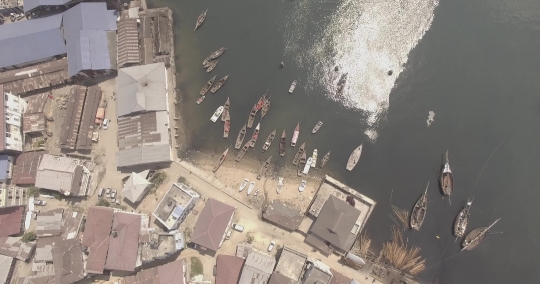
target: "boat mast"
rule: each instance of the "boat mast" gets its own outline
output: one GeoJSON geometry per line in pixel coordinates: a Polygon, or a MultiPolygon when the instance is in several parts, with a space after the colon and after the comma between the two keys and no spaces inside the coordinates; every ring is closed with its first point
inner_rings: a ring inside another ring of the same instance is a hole
{"type": "Polygon", "coordinates": [[[462,250],[462,251],[464,250],[472,244],[473,244],[479,239],[485,235],[489,230],[492,227],[500,220],[502,219],[500,218],[496,219],[491,225],[486,228],[478,235],[472,240],[470,241],[468,245],[463,247],[462,250]]]}

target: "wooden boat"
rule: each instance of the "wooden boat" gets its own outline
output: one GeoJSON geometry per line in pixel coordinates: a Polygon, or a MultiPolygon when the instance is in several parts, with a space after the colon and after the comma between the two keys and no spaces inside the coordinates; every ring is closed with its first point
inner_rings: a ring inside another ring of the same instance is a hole
{"type": "Polygon", "coordinates": [[[276,130],[272,130],[274,131],[269,135],[264,144],[262,148],[263,151],[266,152],[270,146],[274,139],[276,134],[276,130]]]}
{"type": "Polygon", "coordinates": [[[230,130],[230,116],[228,112],[226,118],[224,125],[224,132],[223,136],[224,138],[228,138],[230,130]]]}
{"type": "Polygon", "coordinates": [[[279,148],[279,153],[282,158],[285,154],[286,144],[286,134],[285,130],[283,130],[280,141],[279,148]]]}
{"type": "Polygon", "coordinates": [[[272,156],[270,156],[265,162],[261,168],[258,173],[257,180],[260,180],[264,174],[265,174],[268,169],[269,168],[272,156]]]}
{"type": "Polygon", "coordinates": [[[299,160],[297,172],[298,176],[301,176],[303,174],[303,170],[305,166],[306,162],[306,152],[304,151],[301,156],[300,160],[299,160]]]}
{"type": "Polygon", "coordinates": [[[348,74],[346,73],[342,75],[338,83],[337,92],[336,90],[336,95],[341,95],[345,86],[347,79],[348,74]]]}
{"type": "Polygon", "coordinates": [[[477,228],[471,231],[465,238],[462,243],[462,251],[465,250],[471,250],[475,248],[484,240],[486,235],[491,227],[493,227],[500,220],[500,218],[496,220],[490,225],[491,226],[477,228]]]}
{"type": "Polygon", "coordinates": [[[245,124],[239,133],[239,134],[236,141],[235,148],[236,149],[240,149],[243,142],[245,138],[246,130],[246,124],[245,124]]]}
{"type": "Polygon", "coordinates": [[[243,191],[246,186],[248,185],[249,181],[248,179],[244,179],[239,188],[239,192],[243,191]]]}
{"type": "Polygon", "coordinates": [[[450,198],[451,195],[453,191],[453,175],[449,163],[448,154],[448,150],[446,153],[445,159],[445,163],[442,167],[440,171],[439,182],[441,190],[444,196],[448,196],[450,198]]]}
{"type": "Polygon", "coordinates": [[[218,60],[214,60],[216,61],[211,61],[208,63],[208,67],[205,68],[207,68],[206,72],[209,73],[213,70],[214,70],[218,63],[218,60]]]}
{"type": "Polygon", "coordinates": [[[198,98],[196,102],[199,106],[200,102],[201,104],[203,100],[204,102],[205,96],[200,96],[199,99],[198,98]]]}
{"type": "Polygon", "coordinates": [[[216,172],[225,160],[226,159],[229,148],[227,148],[223,153],[217,162],[214,166],[213,168],[213,172],[216,172]]]}
{"type": "Polygon", "coordinates": [[[228,97],[224,105],[224,110],[221,116],[221,121],[225,121],[226,116],[229,114],[230,105],[230,101],[229,97],[228,97]]]}
{"type": "Polygon", "coordinates": [[[298,190],[300,191],[298,192],[303,192],[305,189],[307,183],[306,180],[302,180],[300,184],[298,190]]]}
{"type": "Polygon", "coordinates": [[[203,96],[205,95],[212,86],[213,85],[216,78],[216,76],[215,76],[211,78],[205,85],[200,92],[200,95],[203,96]]]}
{"type": "Polygon", "coordinates": [[[206,16],[208,9],[207,10],[203,12],[198,16],[194,30],[195,31],[202,25],[206,18],[206,16]]]}
{"type": "Polygon", "coordinates": [[[223,54],[226,50],[226,48],[224,47],[222,47],[220,48],[214,52],[209,56],[210,60],[212,60],[217,58],[223,54]]]}
{"type": "Polygon", "coordinates": [[[297,82],[298,81],[294,80],[291,85],[289,89],[289,93],[293,93],[294,90],[297,84],[297,82]]]}
{"type": "Polygon", "coordinates": [[[257,103],[256,106],[256,112],[259,112],[257,111],[261,110],[267,99],[267,95],[268,89],[267,92],[262,96],[261,97],[257,103]]]}
{"type": "Polygon", "coordinates": [[[296,145],[299,134],[299,122],[294,130],[291,142],[291,146],[294,147],[296,146],[294,145],[296,145]]]}
{"type": "Polygon", "coordinates": [[[330,157],[330,151],[326,154],[325,155],[321,161],[320,168],[324,168],[324,167],[328,161],[330,157]]]}
{"type": "Polygon", "coordinates": [[[351,154],[348,160],[346,167],[347,170],[350,171],[355,167],[359,160],[362,153],[363,144],[362,144],[354,150],[351,154]]]}
{"type": "Polygon", "coordinates": [[[203,64],[203,69],[209,68],[210,66],[213,62],[213,61],[210,57],[210,56],[206,58],[205,57],[205,61],[204,59],[202,66],[203,64]]]}
{"type": "Polygon", "coordinates": [[[419,231],[421,227],[425,217],[427,208],[427,190],[429,186],[429,181],[428,184],[423,195],[419,198],[414,207],[411,214],[410,219],[410,225],[411,229],[415,231],[419,231]]]}
{"type": "Polygon", "coordinates": [[[217,92],[225,83],[227,80],[229,75],[226,75],[226,76],[219,80],[216,84],[216,85],[213,86],[210,91],[213,93],[217,92]]]}
{"type": "Polygon", "coordinates": [[[303,174],[307,175],[308,174],[311,167],[312,159],[312,157],[309,157],[307,160],[307,161],[304,167],[303,174]]]}
{"type": "Polygon", "coordinates": [[[248,141],[242,148],[238,153],[235,160],[238,162],[240,161],[248,150],[249,149],[249,145],[250,141],[248,141]]]}
{"type": "Polygon", "coordinates": [[[270,98],[269,98],[265,100],[265,102],[262,107],[261,115],[261,119],[265,116],[268,111],[270,107],[270,98]]]}
{"type": "Polygon", "coordinates": [[[255,119],[256,114],[258,110],[257,109],[257,104],[255,104],[250,113],[248,119],[247,127],[250,128],[251,128],[255,119]]]}
{"type": "Polygon", "coordinates": [[[260,128],[260,122],[255,129],[253,134],[251,140],[249,141],[251,149],[252,148],[254,148],[254,146],[257,140],[260,128]]]}
{"type": "Polygon", "coordinates": [[[305,146],[305,141],[300,147],[299,149],[295,155],[294,159],[293,160],[293,165],[298,165],[298,163],[304,152],[305,146]]]}
{"type": "Polygon", "coordinates": [[[316,149],[314,149],[313,152],[312,156],[312,160],[311,167],[315,168],[316,167],[316,163],[318,154],[318,150],[316,149]]]}
{"type": "Polygon", "coordinates": [[[468,223],[468,221],[470,217],[470,208],[472,205],[472,200],[468,201],[466,205],[460,212],[457,216],[454,225],[454,235],[459,238],[464,236],[468,223]]]}
{"type": "Polygon", "coordinates": [[[279,195],[281,191],[283,186],[283,179],[282,177],[278,177],[278,181],[277,190],[276,190],[279,195]]]}
{"type": "Polygon", "coordinates": [[[319,121],[314,127],[312,131],[312,134],[315,134],[320,128],[323,124],[323,122],[319,121]]]}
{"type": "Polygon", "coordinates": [[[251,182],[247,191],[247,195],[250,195],[253,190],[255,186],[255,182],[251,182]]]}
{"type": "Polygon", "coordinates": [[[221,105],[215,112],[212,116],[211,119],[211,121],[215,123],[219,117],[222,113],[224,109],[223,105],[222,107],[221,105]]]}

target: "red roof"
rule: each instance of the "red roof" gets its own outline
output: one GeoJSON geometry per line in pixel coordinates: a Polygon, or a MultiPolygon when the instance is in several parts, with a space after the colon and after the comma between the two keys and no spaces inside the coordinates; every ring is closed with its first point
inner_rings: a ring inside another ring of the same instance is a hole
{"type": "Polygon", "coordinates": [[[245,260],[237,256],[225,255],[218,255],[217,260],[216,284],[237,284],[238,280],[239,280],[244,261],[245,260]]]}
{"type": "Polygon", "coordinates": [[[183,268],[184,264],[184,260],[179,260],[157,267],[157,272],[159,279],[159,284],[184,284],[184,272],[183,268]]]}
{"type": "Polygon", "coordinates": [[[23,214],[24,210],[24,206],[12,206],[0,208],[0,238],[8,236],[17,234],[21,232],[23,214]]]}
{"type": "Polygon", "coordinates": [[[85,226],[85,231],[83,236],[82,245],[88,247],[89,251],[89,256],[88,256],[86,269],[89,273],[102,274],[104,269],[107,254],[109,247],[111,228],[113,221],[113,211],[111,208],[101,207],[89,207],[87,220],[85,226]]]}
{"type": "Polygon", "coordinates": [[[108,270],[135,271],[136,266],[137,257],[138,253],[139,237],[141,223],[141,216],[137,214],[121,212],[114,213],[112,231],[110,239],[109,250],[105,267],[108,270]]]}
{"type": "Polygon", "coordinates": [[[13,168],[12,183],[18,185],[22,185],[35,184],[37,168],[40,160],[45,151],[35,151],[33,152],[25,152],[18,156],[15,160],[14,166],[13,168]]]}
{"type": "Polygon", "coordinates": [[[209,199],[201,212],[199,217],[195,225],[191,238],[191,242],[212,250],[215,251],[219,248],[224,235],[228,227],[230,221],[235,211],[235,208],[229,205],[213,199],[209,199]]]}

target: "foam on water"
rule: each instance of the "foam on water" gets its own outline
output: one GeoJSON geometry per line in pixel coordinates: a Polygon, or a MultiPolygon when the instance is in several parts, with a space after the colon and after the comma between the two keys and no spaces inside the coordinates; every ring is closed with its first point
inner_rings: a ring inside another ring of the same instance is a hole
{"type": "Polygon", "coordinates": [[[299,1],[286,22],[285,43],[285,53],[295,55],[296,64],[308,69],[309,74],[307,84],[302,84],[310,91],[323,88],[328,97],[343,104],[343,106],[361,111],[367,124],[364,132],[372,141],[376,141],[378,123],[384,119],[389,105],[389,95],[394,86],[396,79],[403,70],[403,66],[407,61],[409,53],[424,35],[431,25],[438,2],[431,0],[347,0],[340,2],[324,27],[311,27],[315,30],[320,29],[320,33],[309,33],[309,25],[317,25],[311,17],[314,10],[320,9],[330,2],[299,1]],[[337,84],[343,73],[349,74],[342,95],[336,95],[337,84]],[[300,46],[300,42],[308,42],[310,46],[300,46]],[[335,66],[339,67],[339,71],[334,71],[335,66]]]}

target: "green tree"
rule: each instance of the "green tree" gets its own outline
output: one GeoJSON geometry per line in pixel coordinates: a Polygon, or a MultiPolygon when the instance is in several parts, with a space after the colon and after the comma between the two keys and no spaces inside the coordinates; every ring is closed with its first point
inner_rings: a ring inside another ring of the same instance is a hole
{"type": "Polygon", "coordinates": [[[26,243],[27,242],[31,242],[36,240],[37,238],[37,236],[35,232],[27,232],[22,236],[21,241],[26,243]]]}
{"type": "Polygon", "coordinates": [[[40,196],[40,192],[39,188],[32,186],[28,189],[27,193],[28,191],[28,196],[31,197],[38,197],[40,196]]]}
{"type": "Polygon", "coordinates": [[[96,206],[100,206],[109,207],[110,205],[111,204],[107,201],[103,199],[100,199],[96,204],[96,206]]]}

